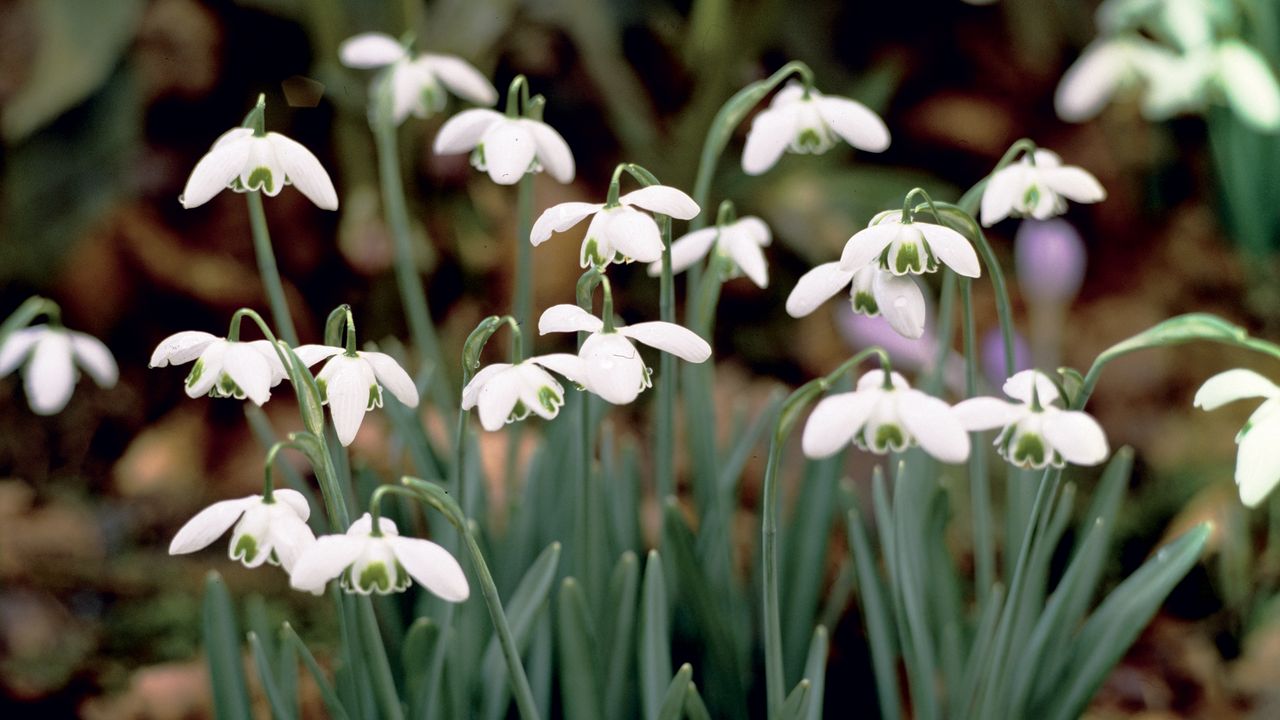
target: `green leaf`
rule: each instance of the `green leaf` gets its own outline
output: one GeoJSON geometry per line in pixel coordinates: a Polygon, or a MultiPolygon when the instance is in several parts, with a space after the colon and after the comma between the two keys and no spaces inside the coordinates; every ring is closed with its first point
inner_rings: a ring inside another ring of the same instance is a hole
{"type": "Polygon", "coordinates": [[[785,667],[791,676],[798,672],[804,659],[807,645],[803,639],[809,635],[818,606],[819,595],[824,584],[827,564],[828,547],[835,515],[838,510],[837,491],[843,469],[842,454],[819,461],[806,462],[804,481],[784,532],[781,557],[782,585],[786,590],[782,607],[786,609],[783,631],[785,667]]]}
{"type": "Polygon", "coordinates": [[[434,650],[441,637],[441,628],[430,617],[419,617],[408,628],[401,646],[401,661],[405,680],[406,696],[409,700],[409,707],[414,708],[418,707],[419,693],[423,692],[423,684],[426,678],[434,650]]]}
{"type": "Polygon", "coordinates": [[[697,688],[697,684],[691,681],[688,685],[688,689],[685,699],[685,713],[688,720],[711,720],[711,716],[697,688]]]}
{"type": "Polygon", "coordinates": [[[807,720],[822,720],[827,660],[829,645],[827,628],[819,624],[814,630],[808,653],[804,673],[804,677],[810,680],[811,685],[807,711],[805,715],[807,720]]]}
{"type": "Polygon", "coordinates": [[[206,658],[211,678],[215,715],[220,720],[240,720],[252,717],[239,640],[240,635],[229,592],[218,573],[211,571],[206,577],[203,607],[203,636],[206,658]]]}
{"type": "Polygon", "coordinates": [[[641,706],[645,720],[656,720],[668,680],[672,675],[669,639],[670,625],[668,615],[668,604],[663,567],[658,552],[652,549],[647,556],[642,588],[643,606],[640,627],[640,669],[641,706]]]}
{"type": "Polygon", "coordinates": [[[677,720],[683,711],[692,675],[692,666],[688,663],[684,663],[668,685],[659,709],[658,720],[677,720]]]}
{"type": "MultiPolygon", "coordinates": [[[[522,654],[527,650],[536,619],[545,606],[557,572],[561,549],[560,543],[554,542],[539,555],[519,583],[504,608],[516,646],[522,654]]],[[[484,717],[497,719],[504,716],[510,701],[510,687],[506,679],[507,670],[496,633],[490,640],[484,653],[482,675],[485,687],[484,717]]]]}
{"type": "Polygon", "coordinates": [[[575,579],[570,577],[563,580],[558,596],[557,611],[557,621],[560,668],[560,688],[565,717],[571,720],[596,720],[602,717],[598,692],[596,653],[597,646],[589,618],[586,599],[580,586],[575,579]]]}
{"type": "Polygon", "coordinates": [[[737,487],[744,469],[757,445],[775,419],[785,398],[783,393],[776,391],[771,394],[768,405],[758,414],[746,431],[735,435],[737,438],[720,469],[719,489],[723,493],[730,493],[737,487]]]}
{"type": "Polygon", "coordinates": [[[780,711],[780,720],[796,720],[806,714],[809,705],[811,684],[808,679],[802,679],[786,698],[780,711]]]}
{"type": "Polygon", "coordinates": [[[285,367],[296,394],[304,426],[309,432],[319,437],[324,437],[324,419],[321,396],[316,380],[307,367],[298,357],[292,348],[285,342],[279,340],[278,345],[287,359],[285,367]]]}
{"type": "Polygon", "coordinates": [[[346,720],[349,716],[347,712],[314,656],[289,623],[285,622],[282,628],[283,642],[287,645],[292,647],[301,658],[316,684],[329,715],[336,720],[346,720]]]}
{"type": "Polygon", "coordinates": [[[272,662],[257,633],[250,631],[247,635],[248,641],[252,650],[260,681],[272,711],[273,717],[277,720],[286,720],[297,716],[296,709],[291,709],[280,692],[272,672],[272,662]]]}
{"type": "Polygon", "coordinates": [[[632,668],[634,664],[636,635],[635,630],[637,614],[637,596],[639,585],[639,564],[635,553],[628,551],[622,554],[611,579],[609,594],[609,608],[616,608],[616,615],[606,629],[608,640],[605,646],[609,655],[608,672],[606,681],[604,709],[607,717],[616,718],[626,717],[627,708],[634,708],[635,704],[632,668]]]}
{"type": "Polygon", "coordinates": [[[856,506],[846,513],[849,544],[854,556],[858,579],[858,592],[869,640],[873,669],[881,715],[886,720],[900,718],[897,672],[896,624],[889,607],[887,593],[877,571],[876,558],[856,506]]]}

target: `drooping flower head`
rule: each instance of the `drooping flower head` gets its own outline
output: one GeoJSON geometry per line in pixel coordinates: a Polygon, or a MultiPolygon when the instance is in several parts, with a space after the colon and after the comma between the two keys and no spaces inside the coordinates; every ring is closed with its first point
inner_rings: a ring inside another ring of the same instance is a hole
{"type": "Polygon", "coordinates": [[[1238,450],[1235,477],[1242,503],[1250,507],[1256,507],[1272,492],[1280,481],[1280,446],[1275,442],[1280,435],[1280,387],[1254,371],[1243,369],[1233,369],[1214,376],[1207,380],[1195,394],[1194,405],[1205,410],[1214,410],[1228,403],[1247,398],[1260,398],[1264,399],[1235,437],[1238,450]]]}
{"type": "Polygon", "coordinates": [[[169,549],[171,555],[191,553],[207,547],[234,525],[228,553],[230,558],[252,568],[268,563],[282,566],[287,571],[292,571],[299,557],[316,539],[306,522],[310,515],[309,505],[302,493],[289,489],[274,490],[270,501],[261,495],[216,502],[195,515],[180,529],[171,542],[169,549]]]}
{"type": "Polygon", "coordinates": [[[935,272],[941,262],[963,277],[978,278],[981,274],[981,268],[976,252],[968,240],[960,233],[946,226],[904,217],[904,211],[888,210],[875,215],[867,227],[853,235],[845,245],[838,269],[847,272],[856,271],[873,262],[884,270],[899,276],[935,272]]]}
{"type": "MultiPolygon", "coordinates": [[[[711,252],[725,259],[731,275],[744,275],[760,288],[768,287],[768,268],[762,248],[771,245],[772,235],[769,227],[759,217],[747,216],[730,222],[693,231],[675,240],[671,249],[672,272],[680,272],[686,270],[711,252]]],[[[648,266],[648,275],[656,277],[662,273],[662,261],[656,260],[648,266]]]]}
{"type": "Polygon", "coordinates": [[[981,202],[981,218],[983,226],[990,226],[1007,217],[1032,217],[1038,220],[1044,220],[1066,211],[1068,199],[1081,203],[1092,203],[1104,200],[1106,196],[1105,190],[1093,175],[1078,167],[1063,165],[1059,156],[1047,149],[1036,149],[993,173],[988,180],[981,202]]]}
{"type": "Polygon", "coordinates": [[[383,405],[382,389],[389,390],[398,401],[411,408],[417,407],[419,398],[416,386],[406,371],[390,356],[381,352],[346,350],[340,347],[321,345],[303,345],[294,351],[305,366],[309,367],[325,359],[330,359],[315,377],[323,403],[328,405],[338,439],[345,447],[352,443],[363,421],[365,413],[383,405]]]}
{"type": "Polygon", "coordinates": [[[843,97],[825,96],[812,88],[793,81],[776,94],[769,107],[756,116],[747,137],[742,160],[743,170],[750,175],[759,175],[771,169],[785,151],[806,154],[819,154],[827,151],[841,139],[856,148],[871,152],[882,152],[890,145],[890,134],[883,121],[872,111],[860,103],[843,97]]]}
{"type": "Polygon", "coordinates": [[[853,271],[844,270],[840,261],[817,265],[801,277],[786,300],[786,311],[794,318],[804,317],[846,287],[850,287],[850,302],[854,312],[871,317],[882,316],[896,332],[904,337],[913,339],[920,338],[924,332],[926,317],[925,297],[915,280],[908,275],[901,276],[882,269],[877,263],[869,263],[853,271]]]}
{"type": "Polygon", "coordinates": [[[564,403],[564,389],[544,367],[560,372],[562,368],[576,375],[580,360],[575,355],[560,353],[533,357],[516,364],[496,363],[482,368],[463,388],[461,408],[466,411],[478,407],[481,423],[485,430],[492,432],[502,428],[504,424],[523,420],[532,412],[547,420],[555,419],[564,403]]]}
{"type": "Polygon", "coordinates": [[[942,462],[953,464],[965,462],[970,452],[969,437],[947,403],[915,389],[898,373],[892,371],[887,378],[884,370],[873,370],[860,377],[854,391],[827,395],[813,409],[803,431],[802,448],[809,458],[830,457],[851,443],[864,450],[880,454],[903,451],[916,444],[942,462]]]}
{"type": "Polygon", "coordinates": [[[428,540],[401,536],[394,522],[386,518],[379,518],[379,533],[373,533],[373,518],[366,512],[342,535],[328,535],[318,538],[300,557],[291,572],[291,587],[320,595],[329,580],[340,577],[342,588],[347,592],[361,594],[403,592],[414,579],[438,597],[450,602],[462,602],[469,596],[469,583],[459,563],[446,549],[428,540]]]}
{"type": "Polygon", "coordinates": [[[59,324],[50,323],[32,326],[14,331],[6,337],[0,348],[0,377],[7,376],[21,365],[27,401],[32,411],[40,415],[55,415],[67,406],[79,376],[79,369],[83,369],[102,388],[113,388],[118,378],[118,368],[112,355],[102,342],[87,334],[66,329],[59,324]]]}
{"type": "Polygon", "coordinates": [[[338,48],[340,60],[346,66],[359,69],[386,68],[386,79],[391,95],[391,113],[393,122],[398,125],[410,116],[425,118],[444,109],[447,101],[446,90],[477,105],[493,106],[498,98],[497,92],[487,78],[466,61],[455,56],[426,53],[412,55],[404,45],[384,33],[366,32],[347,39],[338,48]]]}
{"type": "Polygon", "coordinates": [[[1019,402],[1011,402],[991,396],[966,399],[955,406],[955,412],[966,429],[976,431],[1002,428],[994,443],[1002,457],[1015,466],[1024,468],[1041,469],[1047,466],[1062,467],[1067,463],[1087,466],[1101,464],[1109,454],[1107,439],[1101,426],[1089,415],[1080,411],[1066,410],[1054,404],[1061,401],[1059,390],[1048,376],[1035,369],[1019,372],[1005,381],[1003,388],[1005,394],[1019,402]]]}
{"type": "Polygon", "coordinates": [[[659,185],[652,185],[621,195],[614,204],[602,203],[567,202],[550,207],[539,216],[531,229],[530,240],[534,246],[540,245],[556,233],[565,232],[587,217],[591,217],[580,251],[580,266],[584,268],[635,261],[650,262],[660,259],[663,251],[662,237],[656,221],[646,211],[663,214],[678,219],[687,220],[697,216],[700,207],[687,194],[675,188],[659,185]]]}
{"type": "Polygon", "coordinates": [[[272,344],[266,340],[246,341],[233,341],[201,331],[183,331],[168,337],[159,344],[151,355],[149,367],[156,368],[196,361],[185,382],[186,392],[193,399],[201,396],[247,398],[260,406],[270,398],[270,390],[283,380],[287,373],[272,344]]]}

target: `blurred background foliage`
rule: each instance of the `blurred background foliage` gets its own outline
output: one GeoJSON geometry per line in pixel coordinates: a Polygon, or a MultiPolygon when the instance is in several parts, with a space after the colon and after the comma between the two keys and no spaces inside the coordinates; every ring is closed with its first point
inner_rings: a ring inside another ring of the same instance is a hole
{"type": "MultiPolygon", "coordinates": [[[[0,710],[5,716],[194,718],[208,712],[206,677],[197,657],[200,579],[213,561],[237,596],[263,595],[250,612],[277,621],[286,614],[319,638],[334,631],[321,606],[288,592],[284,577],[202,557],[172,559],[164,553],[175,527],[206,502],[257,489],[262,455],[235,403],[188,403],[176,378],[147,374],[146,357],[159,339],[182,328],[218,331],[236,306],[265,307],[240,198],[225,193],[198,210],[183,211],[176,200],[187,173],[217,135],[238,122],[259,92],[268,94],[267,128],[285,131],[317,152],[340,188],[342,211],[324,214],[290,190],[268,205],[279,259],[303,342],[318,342],[324,315],[341,301],[355,307],[363,338],[404,337],[365,114],[366,77],[336,64],[337,42],[358,31],[412,32],[421,48],[465,56],[503,87],[520,72],[548,99],[545,118],[567,138],[579,165],[578,180],[566,187],[539,180],[535,207],[600,196],[616,161],[638,161],[666,183],[689,188],[710,117],[734,90],[795,58],[812,66],[821,90],[860,99],[883,115],[895,139],[883,156],[858,155],[843,146],[820,157],[787,156],[769,176],[751,179],[727,158],[715,181],[711,206],[731,196],[742,214],[762,215],[776,231],[767,292],[741,280],[725,285],[715,340],[723,418],[735,407],[763,408],[776,388],[829,370],[849,353],[850,315],[843,306],[793,322],[781,307],[796,278],[811,265],[834,259],[848,236],[913,185],[950,199],[984,175],[1013,141],[1025,135],[1095,173],[1110,192],[1107,202],[1069,211],[1090,253],[1084,289],[1065,321],[1061,360],[1083,368],[1106,346],[1175,313],[1215,312],[1273,339],[1280,326],[1272,258],[1274,220],[1241,233],[1243,211],[1275,215],[1269,154],[1245,150],[1240,164],[1213,163],[1209,117],[1150,124],[1123,101],[1087,125],[1065,125],[1052,112],[1056,80],[1094,34],[1091,2],[1008,0],[982,8],[945,0],[912,4],[704,0],[685,1],[321,0],[0,0],[0,309],[11,309],[34,291],[58,300],[69,323],[105,339],[121,363],[121,383],[109,392],[82,383],[67,411],[46,420],[32,417],[13,378],[0,381],[0,710]]],[[[1245,513],[1232,488],[1233,436],[1249,408],[1202,414],[1189,406],[1197,383],[1218,370],[1257,362],[1218,347],[1191,346],[1125,358],[1108,369],[1092,407],[1118,446],[1135,446],[1138,470],[1120,530],[1114,576],[1134,569],[1158,542],[1205,518],[1218,521],[1210,557],[1182,585],[1094,702],[1096,717],[1272,716],[1280,706],[1280,638],[1264,600],[1280,574],[1280,542],[1264,543],[1263,512],[1245,513]]],[[[465,157],[434,157],[428,145],[443,118],[406,123],[401,139],[427,291],[450,358],[478,319],[507,307],[514,228],[511,195],[470,171],[465,157]]],[[[860,619],[848,611],[834,617],[827,708],[858,707],[874,695],[860,619]]],[[[577,274],[575,241],[558,237],[535,254],[537,308],[570,298],[577,274]]],[[[750,574],[762,456],[749,462],[734,527],[742,548],[735,561],[750,574]]],[[[637,267],[617,272],[624,313],[653,314],[658,288],[637,267]]],[[[372,464],[390,455],[387,418],[371,415],[354,449],[372,464]]],[[[500,479],[507,434],[481,437],[490,476],[500,479]]],[[[980,333],[996,327],[989,288],[977,285],[980,333]]],[[[1011,267],[1013,223],[990,233],[1007,267],[1011,267]]],[[[283,397],[265,409],[280,429],[297,425],[283,397]]],[[[848,552],[833,533],[827,581],[848,552]]],[[[649,494],[645,531],[651,536],[660,510],[649,494]]],[[[1271,154],[1280,143],[1258,135],[1247,140],[1271,154]]],[[[740,153],[741,130],[725,157],[740,153]]]]}

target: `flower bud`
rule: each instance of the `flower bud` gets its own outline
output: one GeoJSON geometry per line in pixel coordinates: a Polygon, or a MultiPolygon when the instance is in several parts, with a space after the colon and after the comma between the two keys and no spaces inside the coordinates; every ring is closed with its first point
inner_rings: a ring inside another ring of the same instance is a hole
{"type": "Polygon", "coordinates": [[[1079,234],[1073,226],[1064,220],[1055,218],[1048,220],[1024,220],[1017,231],[1015,241],[1015,257],[1018,281],[1023,295],[1029,303],[1046,305],[1055,304],[1066,305],[1074,299],[1082,284],[1086,262],[1086,250],[1079,234]]]}

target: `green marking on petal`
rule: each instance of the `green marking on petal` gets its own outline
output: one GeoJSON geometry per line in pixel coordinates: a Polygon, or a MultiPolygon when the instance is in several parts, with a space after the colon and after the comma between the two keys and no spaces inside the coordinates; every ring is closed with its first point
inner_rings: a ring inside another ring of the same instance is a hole
{"type": "Polygon", "coordinates": [[[583,255],[591,265],[601,265],[606,262],[599,250],[598,244],[595,238],[587,238],[584,243],[583,250],[583,255]]]}
{"type": "Polygon", "coordinates": [[[1034,208],[1038,204],[1040,197],[1040,193],[1038,186],[1034,185],[1029,186],[1024,194],[1023,201],[1025,207],[1030,208],[1034,208]]]}
{"type": "Polygon", "coordinates": [[[1038,434],[1027,433],[1019,437],[1011,449],[1011,462],[1020,465],[1043,466],[1046,461],[1046,447],[1038,434]]]}
{"type": "Polygon", "coordinates": [[[371,411],[375,408],[382,407],[383,401],[380,385],[374,384],[370,386],[366,409],[371,411]]]}
{"type": "Polygon", "coordinates": [[[875,316],[879,314],[879,310],[878,305],[874,297],[871,293],[859,292],[854,294],[852,301],[853,311],[870,316],[875,316]]]}
{"type": "Polygon", "coordinates": [[[473,167],[481,171],[485,171],[487,167],[485,152],[483,144],[480,144],[475,147],[470,156],[470,161],[473,167]]]}
{"type": "Polygon", "coordinates": [[[922,264],[919,252],[921,250],[916,242],[903,242],[897,249],[894,259],[894,270],[897,274],[918,273],[922,271],[922,264]]]}
{"type": "Polygon", "coordinates": [[[322,403],[328,403],[327,392],[327,381],[316,377],[316,383],[322,403]]]}
{"type": "Polygon", "coordinates": [[[238,399],[242,399],[246,396],[244,392],[227,373],[223,373],[219,378],[217,383],[211,392],[214,396],[221,397],[233,397],[238,399]]]}
{"type": "Polygon", "coordinates": [[[204,372],[204,364],[203,359],[197,359],[193,365],[189,374],[185,381],[185,385],[188,387],[195,385],[204,372]]]}
{"type": "Polygon", "coordinates": [[[553,387],[547,386],[541,386],[538,392],[538,402],[549,412],[556,413],[563,404],[563,398],[553,387]]]}
{"type": "Polygon", "coordinates": [[[823,148],[825,143],[822,137],[812,128],[806,128],[800,132],[795,141],[796,146],[807,152],[813,153],[820,152],[823,148]]]}
{"type": "Polygon", "coordinates": [[[530,411],[528,407],[521,401],[518,399],[516,403],[507,419],[507,422],[515,422],[523,420],[529,415],[530,411]]]}
{"type": "Polygon", "coordinates": [[[894,424],[885,423],[877,428],[874,440],[872,446],[877,452],[884,452],[889,449],[899,450],[905,448],[907,444],[906,438],[901,428],[894,424]]]}
{"type": "Polygon", "coordinates": [[[381,562],[373,562],[366,565],[355,580],[356,587],[363,592],[375,591],[381,593],[388,593],[392,587],[392,581],[386,565],[381,562]]]}
{"type": "Polygon", "coordinates": [[[269,194],[275,190],[274,176],[271,170],[266,167],[258,167],[253,170],[249,177],[247,185],[248,189],[260,189],[269,194]]]}
{"type": "Polygon", "coordinates": [[[248,562],[256,556],[258,546],[255,538],[247,534],[240,536],[231,553],[232,559],[244,562],[248,562]]]}

